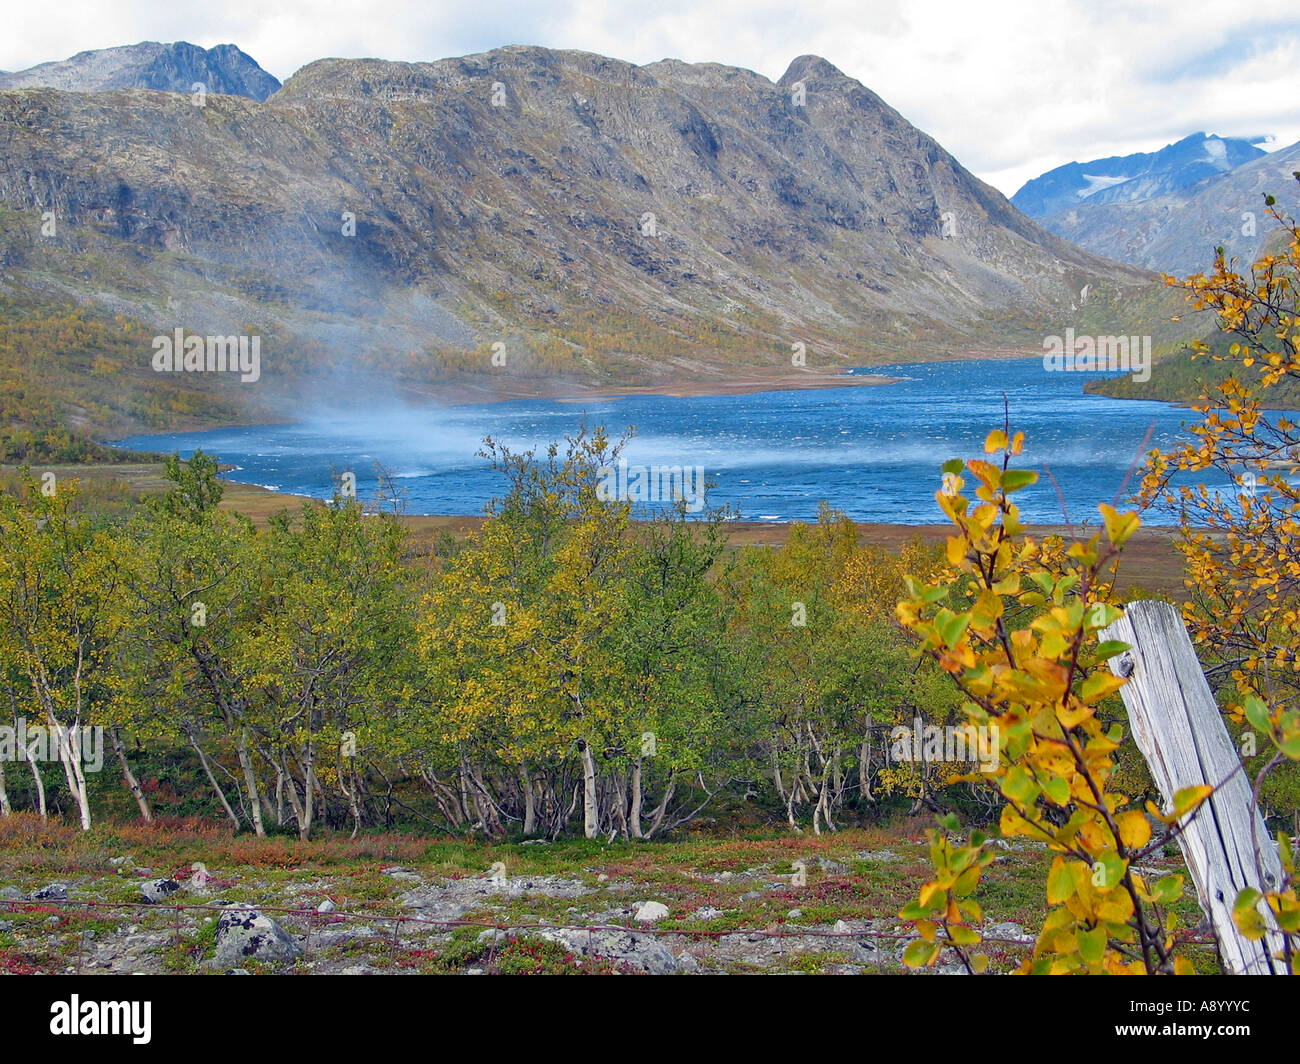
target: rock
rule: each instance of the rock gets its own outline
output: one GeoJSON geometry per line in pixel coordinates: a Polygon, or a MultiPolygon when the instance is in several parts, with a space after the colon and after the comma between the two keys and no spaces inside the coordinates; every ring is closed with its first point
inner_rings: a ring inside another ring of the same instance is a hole
{"type": "Polygon", "coordinates": [[[752,891],[741,895],[739,900],[743,902],[751,901],[763,897],[763,891],[752,891]]]}
{"type": "Polygon", "coordinates": [[[0,932],[4,932],[10,930],[12,927],[12,923],[4,920],[0,920],[0,932]]]}
{"type": "Polygon", "coordinates": [[[381,874],[390,876],[396,879],[419,882],[421,881],[420,875],[413,870],[402,866],[391,866],[381,870],[381,874]]]}
{"type": "Polygon", "coordinates": [[[26,896],[22,891],[15,887],[11,886],[0,887],[0,900],[6,900],[21,901],[26,900],[26,896]]]}
{"type": "Polygon", "coordinates": [[[692,915],[694,919],[705,920],[711,920],[716,919],[724,915],[724,911],[711,906],[705,906],[695,911],[692,915]]]}
{"type": "Polygon", "coordinates": [[[604,882],[608,881],[609,877],[606,873],[600,873],[597,877],[597,882],[604,882]]]}
{"type": "Polygon", "coordinates": [[[68,889],[65,883],[54,882],[36,890],[31,895],[31,900],[52,901],[59,901],[66,900],[68,896],[68,889]]]}
{"type": "Polygon", "coordinates": [[[108,860],[108,864],[113,867],[119,867],[128,866],[133,863],[131,858],[127,856],[119,856],[108,860]]]}
{"type": "Polygon", "coordinates": [[[149,904],[156,904],[163,901],[172,894],[180,890],[180,884],[173,879],[165,878],[146,881],[141,886],[141,894],[145,902],[149,904]]]}
{"type": "Polygon", "coordinates": [[[247,976],[251,974],[246,969],[240,968],[235,968],[226,972],[227,975],[238,976],[247,976]]]}
{"type": "Polygon", "coordinates": [[[802,909],[796,908],[790,910],[787,914],[787,919],[794,920],[801,918],[803,915],[802,909]]]}
{"type": "Polygon", "coordinates": [[[135,872],[142,877],[151,877],[154,871],[150,868],[135,866],[135,872]]]}
{"type": "Polygon", "coordinates": [[[329,899],[325,899],[317,906],[317,912],[322,913],[329,913],[335,911],[335,903],[329,899]]]}
{"type": "Polygon", "coordinates": [[[650,901],[637,908],[634,918],[637,922],[646,923],[654,923],[666,918],[671,914],[667,906],[657,901],[650,901]]]}
{"type": "Polygon", "coordinates": [[[935,969],[936,973],[940,975],[964,975],[968,974],[966,968],[960,964],[951,964],[949,965],[942,965],[935,969]]]}
{"type": "Polygon", "coordinates": [[[470,968],[466,970],[466,975],[476,976],[484,974],[484,969],[476,967],[474,968],[470,968]]]}
{"type": "Polygon", "coordinates": [[[1029,934],[1019,925],[1013,922],[1002,922],[989,927],[982,932],[983,936],[987,938],[1004,939],[1009,939],[1019,942],[1033,942],[1033,936],[1029,934]]]}
{"type": "Polygon", "coordinates": [[[549,845],[550,841],[546,839],[534,839],[530,840],[525,840],[521,845],[549,845]]]}
{"type": "Polygon", "coordinates": [[[821,872],[829,874],[843,874],[849,871],[847,867],[839,862],[823,857],[817,859],[821,872]]]}
{"type": "Polygon", "coordinates": [[[734,873],[730,871],[723,871],[716,879],[723,881],[728,880],[734,877],[734,873]]]}
{"type": "Polygon", "coordinates": [[[278,923],[250,906],[233,906],[222,910],[216,929],[216,951],[212,964],[218,968],[236,967],[240,961],[249,958],[268,963],[290,963],[302,954],[302,948],[278,923]]]}
{"type": "Polygon", "coordinates": [[[476,937],[476,942],[480,944],[488,942],[499,942],[508,938],[508,934],[505,930],[497,928],[487,928],[480,932],[476,937]]]}
{"type": "Polygon", "coordinates": [[[844,920],[837,920],[831,929],[834,934],[846,934],[851,933],[852,929],[844,920]]]}
{"type": "Polygon", "coordinates": [[[342,968],[339,974],[346,975],[366,975],[374,973],[374,969],[363,965],[355,965],[342,968]]]}
{"type": "Polygon", "coordinates": [[[677,957],[677,962],[679,971],[691,974],[697,973],[700,969],[699,961],[688,950],[677,957]]]}
{"type": "Polygon", "coordinates": [[[535,933],[540,937],[559,943],[572,953],[588,957],[601,957],[617,963],[625,963],[632,967],[653,975],[672,974],[679,970],[678,960],[657,936],[621,930],[588,931],[572,929],[549,929],[535,933]]]}
{"type": "Polygon", "coordinates": [[[872,861],[894,861],[899,859],[897,854],[887,848],[877,851],[860,851],[855,855],[858,859],[872,861]]]}

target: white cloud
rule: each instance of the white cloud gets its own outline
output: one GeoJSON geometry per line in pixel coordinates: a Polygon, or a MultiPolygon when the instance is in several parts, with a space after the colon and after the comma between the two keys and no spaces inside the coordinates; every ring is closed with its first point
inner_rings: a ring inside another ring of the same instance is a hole
{"type": "Polygon", "coordinates": [[[1291,0],[1253,0],[1247,14],[1212,0],[1148,0],[1135,6],[1121,0],[1002,0],[974,5],[965,0],[797,0],[793,3],[737,0],[635,0],[567,0],[418,4],[387,0],[229,0],[219,5],[178,5],[172,0],[67,0],[56,18],[36,5],[10,12],[0,50],[0,68],[14,70],[88,49],[148,40],[236,43],[282,80],[313,59],[331,56],[431,60],[515,43],[577,48],[644,64],[668,57],[743,66],[776,80],[797,54],[817,53],[862,82],[948,149],[970,170],[1009,195],[1025,180],[1063,162],[1153,150],[1198,130],[1234,135],[1275,135],[1274,148],[1300,140],[1295,71],[1300,65],[1300,31],[1291,0]]]}

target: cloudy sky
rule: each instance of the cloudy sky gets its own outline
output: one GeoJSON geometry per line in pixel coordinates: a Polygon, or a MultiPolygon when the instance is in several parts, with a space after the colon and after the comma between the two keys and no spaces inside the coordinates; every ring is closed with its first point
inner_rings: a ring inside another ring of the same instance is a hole
{"type": "Polygon", "coordinates": [[[181,4],[171,0],[60,0],[54,10],[40,3],[9,8],[0,45],[0,70],[15,70],[92,49],[147,40],[235,43],[281,80],[317,57],[368,57],[424,62],[514,44],[583,49],[642,64],[669,57],[747,67],[775,80],[798,54],[819,54],[867,86],[951,151],[966,167],[1010,196],[1025,180],[1065,162],[1156,149],[1195,131],[1273,140],[1266,149],[1300,141],[1300,19],[1295,0],[1254,0],[1248,5],[1202,0],[799,0],[777,4],[760,0],[551,0],[505,3],[494,0],[227,0],[212,4],[181,4]]]}

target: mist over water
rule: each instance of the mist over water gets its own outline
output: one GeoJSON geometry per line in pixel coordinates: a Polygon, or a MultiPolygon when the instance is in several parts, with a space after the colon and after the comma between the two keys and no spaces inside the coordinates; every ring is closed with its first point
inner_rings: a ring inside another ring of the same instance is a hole
{"type": "MultiPolygon", "coordinates": [[[[477,452],[487,434],[514,449],[540,448],[585,424],[604,427],[615,440],[630,425],[638,432],[623,454],[631,464],[702,466],[713,487],[709,502],[737,507],[743,520],[815,520],[820,499],[858,520],[910,524],[942,523],[934,495],[941,482],[940,465],[950,458],[979,456],[988,431],[1003,424],[1005,392],[1012,429],[1027,434],[1022,466],[1039,471],[1041,482],[1017,494],[1024,520],[1060,523],[1061,504],[1043,469],[1050,468],[1074,521],[1095,519],[1097,502],[1112,502],[1153,423],[1150,447],[1171,450],[1197,414],[1168,404],[1084,395],[1081,386],[1096,374],[1045,372],[1040,358],[886,366],[870,371],[904,378],[893,385],[682,398],[643,395],[576,402],[534,399],[457,406],[314,410],[296,424],[136,436],[120,442],[126,446],[189,456],[198,448],[238,467],[228,478],[299,495],[329,498],[335,473],[352,470],[362,499],[374,492],[376,460],[397,477],[413,514],[478,514],[506,485],[477,452]]],[[[1226,480],[1211,474],[1206,483],[1226,487],[1226,480]]]]}

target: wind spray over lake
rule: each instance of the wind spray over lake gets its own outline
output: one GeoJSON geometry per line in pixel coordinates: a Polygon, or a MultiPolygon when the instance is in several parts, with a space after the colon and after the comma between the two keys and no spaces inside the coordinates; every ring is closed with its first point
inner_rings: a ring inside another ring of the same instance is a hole
{"type": "MultiPolygon", "coordinates": [[[[505,488],[504,481],[477,452],[485,435],[516,449],[543,446],[586,424],[604,427],[614,439],[629,425],[638,432],[623,454],[631,464],[702,468],[713,487],[710,504],[732,504],[745,520],[815,521],[821,499],[859,521],[922,525],[944,520],[934,501],[944,460],[980,456],[987,432],[1004,424],[1004,394],[1012,430],[1026,433],[1023,466],[1040,472],[1040,482],[1017,495],[1025,521],[1056,524],[1062,520],[1061,503],[1043,468],[1050,469],[1074,521],[1096,519],[1096,503],[1113,501],[1153,425],[1148,446],[1168,451],[1196,414],[1164,403],[1084,395],[1082,385],[1093,375],[1045,372],[1042,358],[895,365],[868,371],[901,379],[882,386],[681,398],[653,395],[572,401],[533,399],[469,405],[321,411],[294,424],[133,436],[124,446],[190,456],[198,447],[237,467],[228,477],[296,495],[329,498],[336,474],[353,470],[361,498],[375,490],[375,461],[390,471],[407,491],[408,513],[433,515],[476,514],[505,488]]],[[[1147,523],[1162,524],[1162,514],[1150,513],[1147,523]]]]}

